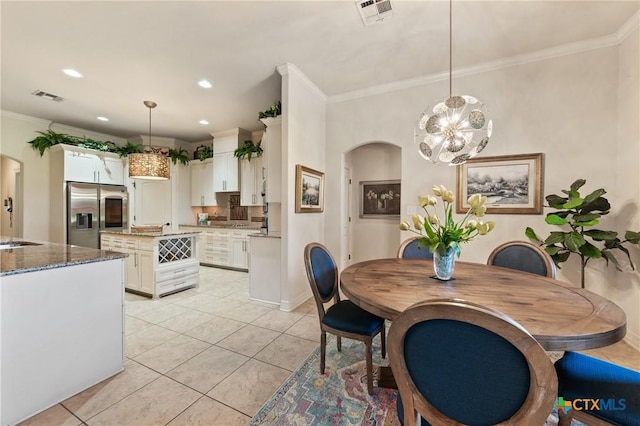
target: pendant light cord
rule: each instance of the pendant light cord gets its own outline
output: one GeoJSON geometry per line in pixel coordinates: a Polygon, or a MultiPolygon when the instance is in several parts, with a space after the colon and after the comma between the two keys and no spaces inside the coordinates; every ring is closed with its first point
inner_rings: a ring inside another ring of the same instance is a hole
{"type": "Polygon", "coordinates": [[[453,97],[452,96],[452,1],[454,0],[449,0],[449,69],[450,67],[449,74],[449,98],[453,97]]]}

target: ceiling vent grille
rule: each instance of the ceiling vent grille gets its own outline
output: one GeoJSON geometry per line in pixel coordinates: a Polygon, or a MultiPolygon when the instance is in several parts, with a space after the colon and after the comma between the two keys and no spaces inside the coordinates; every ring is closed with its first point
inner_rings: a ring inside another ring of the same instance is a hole
{"type": "Polygon", "coordinates": [[[393,10],[391,0],[360,0],[355,3],[365,26],[381,22],[385,19],[393,16],[393,10]]]}
{"type": "Polygon", "coordinates": [[[52,94],[41,90],[37,90],[31,93],[31,94],[39,97],[57,102],[60,102],[64,100],[62,97],[52,94]]]}

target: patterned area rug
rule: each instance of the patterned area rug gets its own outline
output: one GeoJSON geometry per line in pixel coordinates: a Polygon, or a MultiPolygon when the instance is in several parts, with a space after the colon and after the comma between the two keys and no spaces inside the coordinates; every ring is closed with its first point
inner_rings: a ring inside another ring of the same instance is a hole
{"type": "MultiPolygon", "coordinates": [[[[395,426],[400,424],[396,414],[396,394],[393,390],[374,387],[374,395],[367,394],[366,377],[366,368],[364,358],[364,343],[342,338],[342,352],[337,352],[335,338],[329,337],[327,341],[327,350],[325,374],[319,374],[320,351],[318,346],[249,422],[249,426],[264,425],[299,426],[358,425],[395,426]]],[[[374,365],[384,365],[386,360],[381,360],[378,339],[374,343],[374,365]]]]}
{"type": "MultiPolygon", "coordinates": [[[[375,387],[376,381],[374,376],[374,395],[367,394],[366,377],[366,368],[364,358],[364,344],[348,339],[342,339],[342,352],[337,352],[335,338],[328,335],[325,375],[319,373],[320,352],[318,346],[303,362],[249,422],[248,426],[268,425],[287,426],[341,426],[345,425],[390,426],[400,426],[396,410],[396,390],[375,387]]],[[[373,365],[388,365],[388,359],[381,359],[378,337],[374,341],[373,365]]],[[[559,418],[555,407],[543,426],[557,426],[559,418]]],[[[580,422],[573,420],[570,426],[587,426],[580,422]]]]}

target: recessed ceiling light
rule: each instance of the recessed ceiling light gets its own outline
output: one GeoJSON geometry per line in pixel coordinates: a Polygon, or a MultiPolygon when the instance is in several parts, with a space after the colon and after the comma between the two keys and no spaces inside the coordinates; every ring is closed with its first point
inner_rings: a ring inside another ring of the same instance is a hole
{"type": "Polygon", "coordinates": [[[110,120],[106,117],[102,116],[98,116],[97,119],[101,121],[108,121],[110,120]]]}
{"type": "Polygon", "coordinates": [[[76,70],[72,69],[63,69],[63,72],[67,75],[76,78],[82,78],[83,76],[81,73],[76,70]]]}
{"type": "Polygon", "coordinates": [[[205,80],[202,80],[198,82],[198,85],[203,88],[211,88],[212,86],[212,85],[209,81],[205,80]]]}
{"type": "Polygon", "coordinates": [[[208,125],[209,123],[208,121],[203,119],[204,120],[200,120],[199,123],[202,125],[208,125]]]}

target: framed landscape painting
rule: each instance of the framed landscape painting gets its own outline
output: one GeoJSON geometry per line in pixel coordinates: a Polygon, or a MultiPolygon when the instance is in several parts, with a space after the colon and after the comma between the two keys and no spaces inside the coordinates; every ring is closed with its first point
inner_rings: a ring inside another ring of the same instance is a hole
{"type": "Polygon", "coordinates": [[[461,165],[457,166],[457,186],[456,213],[466,213],[469,208],[467,201],[468,197],[475,194],[479,194],[487,197],[487,213],[494,214],[542,214],[543,178],[543,154],[539,153],[528,154],[486,157],[471,159],[461,165]]]}
{"type": "Polygon", "coordinates": [[[375,218],[400,219],[400,180],[381,180],[379,181],[360,181],[360,218],[375,218]]]}
{"type": "Polygon", "coordinates": [[[295,213],[306,213],[323,212],[324,192],[324,173],[317,171],[301,165],[296,165],[296,191],[295,213]]]}

